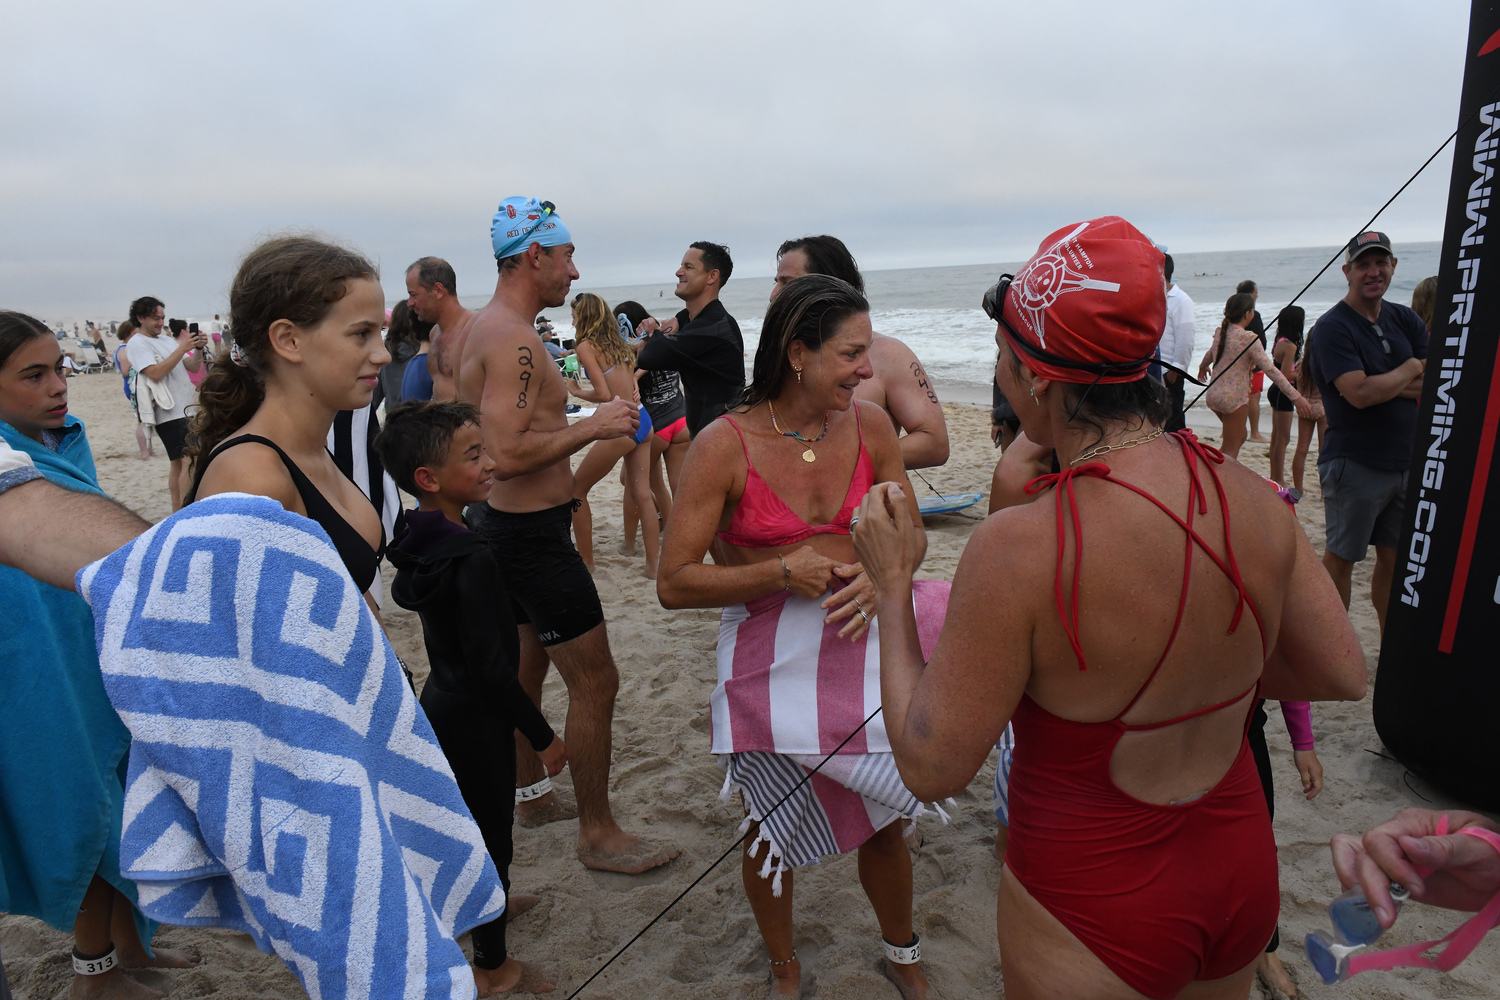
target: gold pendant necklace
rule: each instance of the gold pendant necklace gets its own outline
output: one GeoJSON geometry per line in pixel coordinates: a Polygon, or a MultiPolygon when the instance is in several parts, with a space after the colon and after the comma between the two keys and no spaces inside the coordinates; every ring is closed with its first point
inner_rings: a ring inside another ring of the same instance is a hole
{"type": "Polygon", "coordinates": [[[1114,451],[1118,451],[1133,448],[1156,439],[1164,433],[1164,427],[1157,427],[1154,431],[1134,439],[1114,444],[1100,445],[1089,449],[1078,456],[1069,463],[1070,467],[1090,459],[1097,458],[1114,451]]]}
{"type": "Polygon", "coordinates": [[[768,399],[768,404],[773,428],[784,437],[794,438],[798,441],[808,445],[801,456],[805,463],[814,463],[817,457],[810,445],[822,440],[829,430],[829,422],[828,411],[824,412],[824,422],[822,431],[816,438],[807,439],[794,430],[789,432],[781,429],[777,420],[773,405],[768,399]]]}

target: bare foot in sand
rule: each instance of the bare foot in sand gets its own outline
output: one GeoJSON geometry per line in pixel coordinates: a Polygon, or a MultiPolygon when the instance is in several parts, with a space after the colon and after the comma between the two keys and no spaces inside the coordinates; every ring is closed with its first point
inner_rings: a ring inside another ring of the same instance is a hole
{"type": "Polygon", "coordinates": [[[123,968],[118,967],[99,975],[87,976],[75,974],[68,993],[69,1000],[152,1000],[159,1000],[164,994],[141,984],[124,974],[123,968]]]}
{"type": "Polygon", "coordinates": [[[668,863],[680,854],[680,848],[669,845],[659,845],[628,834],[617,827],[611,831],[602,833],[586,842],[581,831],[577,854],[580,861],[589,869],[627,874],[638,874],[668,863]]]}
{"type": "Polygon", "coordinates": [[[1257,962],[1257,973],[1260,979],[1275,992],[1279,992],[1291,1000],[1297,997],[1297,990],[1275,952],[1263,952],[1257,962]]]}
{"type": "Polygon", "coordinates": [[[800,1000],[802,993],[800,961],[794,953],[791,959],[784,964],[773,963],[771,967],[772,980],[770,997],[774,1000],[800,1000]]]}
{"type": "Polygon", "coordinates": [[[904,1000],[941,1000],[941,996],[928,982],[920,966],[916,964],[904,965],[895,964],[887,960],[882,960],[884,974],[899,990],[904,1000]]]}
{"type": "Polygon", "coordinates": [[[510,922],[522,915],[540,903],[542,897],[532,894],[511,893],[507,898],[507,904],[505,912],[506,922],[510,922]]]}
{"type": "Polygon", "coordinates": [[[158,969],[171,968],[178,969],[195,967],[202,959],[195,947],[185,950],[155,949],[154,955],[148,956],[143,949],[132,949],[122,945],[117,949],[121,966],[126,969],[158,969]]]}
{"type": "Polygon", "coordinates": [[[633,556],[636,552],[636,546],[634,538],[622,540],[618,548],[619,554],[627,556],[633,556]]]}
{"type": "Polygon", "coordinates": [[[647,579],[656,580],[658,573],[658,565],[650,560],[646,560],[645,575],[647,579]]]}
{"type": "Polygon", "coordinates": [[[529,802],[517,805],[516,810],[517,821],[523,828],[535,828],[554,822],[578,818],[578,810],[576,802],[571,794],[566,794],[562,790],[554,788],[552,792],[529,802]]]}
{"type": "Polygon", "coordinates": [[[510,956],[496,970],[472,969],[480,998],[508,993],[548,993],[556,989],[556,982],[544,975],[540,966],[522,962],[510,956]]]}

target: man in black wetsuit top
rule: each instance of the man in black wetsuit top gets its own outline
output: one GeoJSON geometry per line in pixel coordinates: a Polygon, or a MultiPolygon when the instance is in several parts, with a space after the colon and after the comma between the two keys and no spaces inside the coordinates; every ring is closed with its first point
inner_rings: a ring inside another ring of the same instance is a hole
{"type": "Polygon", "coordinates": [[[737,323],[719,300],[720,291],[732,272],[732,261],[727,247],[705,241],[693,242],[682,258],[675,293],[687,306],[659,329],[653,319],[644,320],[639,331],[649,335],[638,356],[638,367],[647,371],[666,370],[680,372],[686,399],[686,417],[689,433],[694,436],[706,425],[725,412],[745,384],[743,339],[737,323]]]}

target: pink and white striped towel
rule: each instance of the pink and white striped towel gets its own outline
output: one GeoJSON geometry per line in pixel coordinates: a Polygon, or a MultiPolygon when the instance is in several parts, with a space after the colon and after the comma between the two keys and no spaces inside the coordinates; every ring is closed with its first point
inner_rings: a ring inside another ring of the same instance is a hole
{"type": "MultiPolygon", "coordinates": [[[[718,650],[719,682],[712,697],[713,747],[726,771],[723,798],[741,791],[748,816],[760,825],[751,856],[767,845],[761,876],[773,878],[773,894],[780,895],[780,872],[854,849],[897,818],[915,819],[929,811],[901,782],[881,714],[845,743],[880,703],[878,619],[864,637],[852,643],[837,636],[841,623],[824,626],[821,599],[809,600],[782,593],[724,610],[718,650]]],[[[913,591],[923,657],[931,655],[946,612],[949,583],[920,580],[913,591]]]]}
{"type": "MultiPolygon", "coordinates": [[[[852,643],[837,636],[847,620],[825,626],[822,598],[804,599],[785,591],[723,610],[717,651],[718,683],[711,697],[712,753],[721,754],[761,751],[785,754],[829,754],[880,705],[879,617],[861,639],[852,643]]],[[[946,614],[950,583],[925,579],[914,584],[914,603],[923,656],[930,656],[946,614]]],[[[839,752],[843,754],[880,753],[891,750],[883,715],[877,716],[839,752]]]]}

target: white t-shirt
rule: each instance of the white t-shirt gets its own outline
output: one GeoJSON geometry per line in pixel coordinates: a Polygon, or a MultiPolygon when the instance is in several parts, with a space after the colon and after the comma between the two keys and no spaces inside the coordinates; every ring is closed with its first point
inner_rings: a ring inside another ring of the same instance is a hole
{"type": "MultiPolygon", "coordinates": [[[[144,380],[144,369],[170,357],[176,351],[176,341],[165,332],[154,338],[142,332],[130,339],[126,346],[126,354],[134,371],[144,380]]],[[[196,392],[182,361],[180,360],[162,381],[172,396],[174,406],[172,410],[164,410],[155,406],[156,425],[187,417],[186,408],[196,401],[196,392]]],[[[141,399],[147,399],[143,391],[141,399]]]]}

